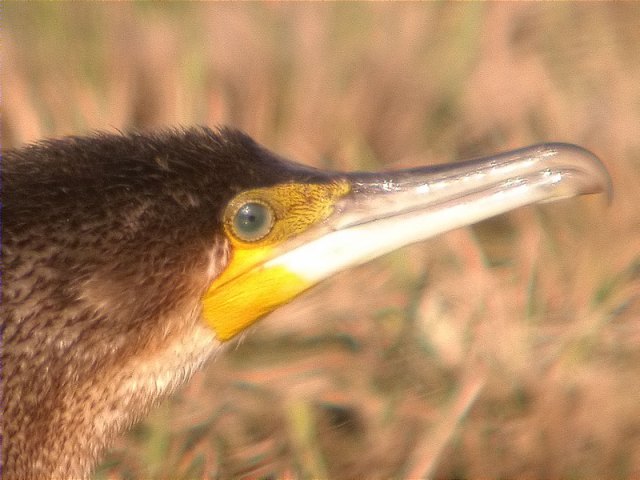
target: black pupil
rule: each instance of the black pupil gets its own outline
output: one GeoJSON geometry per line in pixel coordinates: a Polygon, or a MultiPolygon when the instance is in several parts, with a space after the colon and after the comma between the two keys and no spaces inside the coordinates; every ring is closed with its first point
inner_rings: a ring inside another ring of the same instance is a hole
{"type": "Polygon", "coordinates": [[[250,238],[258,237],[268,233],[264,230],[269,227],[269,215],[267,207],[259,203],[247,203],[240,208],[237,212],[234,221],[234,226],[239,233],[245,235],[250,238]]]}

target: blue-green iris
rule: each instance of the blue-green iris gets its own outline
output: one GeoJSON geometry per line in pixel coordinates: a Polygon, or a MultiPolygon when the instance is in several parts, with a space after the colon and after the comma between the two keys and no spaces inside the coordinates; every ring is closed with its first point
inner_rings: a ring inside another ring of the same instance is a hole
{"type": "Polygon", "coordinates": [[[241,206],[237,211],[233,219],[233,227],[236,234],[241,240],[248,241],[255,241],[261,239],[269,233],[273,225],[273,213],[270,207],[264,204],[256,202],[248,202],[241,206]]]}

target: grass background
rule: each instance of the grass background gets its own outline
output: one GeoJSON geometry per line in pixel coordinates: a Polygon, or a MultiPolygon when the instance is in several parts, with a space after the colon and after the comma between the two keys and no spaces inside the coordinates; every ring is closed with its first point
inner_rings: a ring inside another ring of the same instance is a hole
{"type": "Polygon", "coordinates": [[[228,124],[241,128],[272,149],[309,165],[345,169],[374,169],[440,163],[543,141],[568,141],[589,148],[603,160],[613,177],[614,198],[608,208],[598,196],[527,208],[407,248],[333,278],[265,320],[116,443],[94,478],[402,478],[433,477],[640,478],[640,27],[639,3],[210,4],[206,3],[2,3],[2,141],[4,149],[47,136],[194,124],[228,124]]]}

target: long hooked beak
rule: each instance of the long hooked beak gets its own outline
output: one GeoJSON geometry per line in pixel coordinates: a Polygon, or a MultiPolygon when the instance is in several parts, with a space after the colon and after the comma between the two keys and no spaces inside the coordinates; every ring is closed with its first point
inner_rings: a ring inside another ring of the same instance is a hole
{"type": "Polygon", "coordinates": [[[337,203],[333,214],[322,227],[323,233],[265,263],[265,268],[282,266],[313,284],[351,266],[358,265],[403,246],[534,203],[548,202],[579,195],[605,192],[609,198],[612,190],[609,175],[600,161],[592,154],[579,146],[555,143],[538,145],[496,155],[459,163],[380,173],[357,173],[344,175],[351,186],[351,192],[337,203]]]}

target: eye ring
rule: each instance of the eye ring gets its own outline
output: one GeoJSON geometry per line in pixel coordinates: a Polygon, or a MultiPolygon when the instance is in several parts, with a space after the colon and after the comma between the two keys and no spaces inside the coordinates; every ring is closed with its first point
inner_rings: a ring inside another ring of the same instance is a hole
{"type": "Polygon", "coordinates": [[[272,207],[263,201],[255,200],[249,200],[241,204],[235,211],[231,219],[230,226],[235,236],[239,239],[246,242],[254,242],[263,238],[269,234],[273,227],[275,219],[275,215],[272,207]]]}

